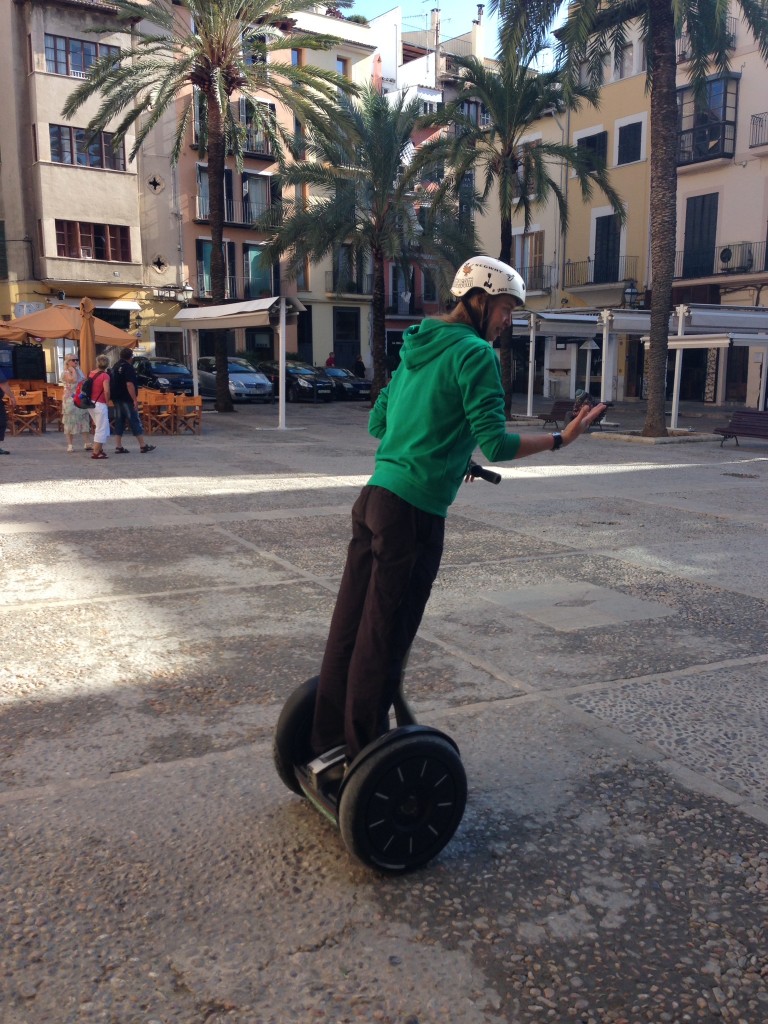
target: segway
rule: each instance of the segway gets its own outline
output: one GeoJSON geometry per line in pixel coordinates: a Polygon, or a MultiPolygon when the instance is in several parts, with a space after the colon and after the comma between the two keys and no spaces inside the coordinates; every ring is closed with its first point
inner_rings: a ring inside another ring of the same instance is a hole
{"type": "MultiPolygon", "coordinates": [[[[294,691],[282,709],[274,736],[274,760],[279,777],[290,790],[306,798],[339,829],[346,848],[364,863],[386,873],[399,874],[418,869],[434,858],[449,842],[461,822],[467,799],[467,779],[456,742],[438,729],[418,724],[403,694],[402,679],[393,703],[396,726],[372,742],[347,766],[345,745],[314,757],[310,742],[319,677],[312,677],[294,691]]],[[[499,483],[501,476],[471,463],[467,475],[499,483]]]]}

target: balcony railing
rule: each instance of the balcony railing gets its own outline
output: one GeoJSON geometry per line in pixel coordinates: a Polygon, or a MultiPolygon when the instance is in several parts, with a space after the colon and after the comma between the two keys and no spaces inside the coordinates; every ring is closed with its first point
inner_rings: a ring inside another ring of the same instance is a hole
{"type": "Polygon", "coordinates": [[[388,294],[386,297],[386,313],[390,315],[409,316],[419,316],[423,315],[423,296],[412,294],[407,300],[404,295],[398,293],[397,295],[388,294]]]}
{"type": "MultiPolygon", "coordinates": [[[[677,41],[676,46],[676,58],[678,63],[683,63],[689,61],[692,57],[693,53],[689,34],[685,31],[677,41]]],[[[728,37],[728,45],[732,50],[735,46],[737,25],[737,18],[729,16],[726,20],[726,29],[728,37]]]]}
{"type": "Polygon", "coordinates": [[[677,165],[681,166],[716,159],[733,157],[735,150],[735,140],[736,126],[734,122],[716,122],[679,132],[678,139],[677,165]]]}
{"type": "Polygon", "coordinates": [[[569,260],[565,266],[563,287],[567,289],[575,287],[603,284],[617,284],[626,280],[637,278],[637,256],[625,256],[614,259],[596,258],[573,262],[569,260]]]}
{"type": "Polygon", "coordinates": [[[262,156],[272,156],[273,152],[272,145],[268,137],[263,132],[252,129],[247,129],[244,144],[244,152],[249,155],[262,156]]]}
{"type": "MultiPolygon", "coordinates": [[[[270,209],[270,204],[247,201],[225,199],[224,206],[224,220],[227,224],[251,226],[270,209]]],[[[195,219],[199,221],[208,221],[210,216],[210,202],[208,197],[197,195],[195,199],[195,219]]]]}
{"type": "Polygon", "coordinates": [[[759,146],[768,144],[768,112],[751,115],[749,148],[753,148],[759,146]]]}
{"type": "MultiPolygon", "coordinates": [[[[198,262],[196,279],[197,283],[196,293],[199,298],[212,298],[210,271],[198,262]]],[[[225,280],[225,299],[229,300],[237,298],[237,285],[235,276],[229,274],[225,280]]]]}
{"type": "Polygon", "coordinates": [[[536,264],[517,268],[525,283],[527,291],[547,291],[551,289],[554,275],[554,267],[550,265],[536,264]]]}
{"type": "Polygon", "coordinates": [[[349,272],[345,273],[334,270],[325,272],[325,287],[326,293],[345,294],[356,294],[368,296],[372,295],[373,289],[373,274],[367,274],[355,275],[349,272]]]}
{"type": "Polygon", "coordinates": [[[766,260],[766,242],[749,242],[741,241],[718,246],[705,250],[686,250],[676,251],[674,277],[678,279],[686,279],[726,275],[765,272],[768,268],[766,260]]]}

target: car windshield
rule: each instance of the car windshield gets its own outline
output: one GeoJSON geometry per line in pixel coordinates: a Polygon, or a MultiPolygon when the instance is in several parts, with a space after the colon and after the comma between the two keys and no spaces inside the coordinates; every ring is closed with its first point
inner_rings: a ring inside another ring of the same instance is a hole
{"type": "Polygon", "coordinates": [[[310,368],[294,365],[288,367],[290,372],[303,375],[315,376],[316,375],[314,370],[310,368]]]}
{"type": "Polygon", "coordinates": [[[317,370],[318,372],[329,376],[333,376],[340,377],[345,376],[345,371],[340,368],[332,368],[334,367],[324,368],[318,367],[317,370]]]}
{"type": "Polygon", "coordinates": [[[189,369],[182,364],[171,360],[160,362],[154,362],[150,364],[151,368],[155,373],[174,374],[190,374],[189,369]]]}
{"type": "Polygon", "coordinates": [[[243,359],[234,359],[230,358],[228,361],[228,372],[231,374],[253,374],[257,372],[252,364],[243,359]]]}

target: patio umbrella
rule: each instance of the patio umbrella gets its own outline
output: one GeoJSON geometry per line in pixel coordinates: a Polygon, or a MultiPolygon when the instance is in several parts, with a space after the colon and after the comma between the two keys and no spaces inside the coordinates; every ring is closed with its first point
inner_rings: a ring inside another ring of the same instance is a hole
{"type": "Polygon", "coordinates": [[[16,341],[27,341],[31,338],[42,339],[67,339],[79,341],[82,370],[87,373],[95,363],[95,344],[119,347],[136,347],[137,339],[124,331],[93,315],[94,303],[87,297],[80,301],[80,309],[60,303],[5,323],[0,323],[0,339],[16,341]]]}

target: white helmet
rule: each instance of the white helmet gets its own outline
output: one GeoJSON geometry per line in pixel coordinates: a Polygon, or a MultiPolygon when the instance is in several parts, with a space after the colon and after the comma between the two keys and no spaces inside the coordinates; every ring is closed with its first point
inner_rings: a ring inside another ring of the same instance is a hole
{"type": "Polygon", "coordinates": [[[453,295],[460,298],[478,287],[491,295],[509,294],[517,298],[522,306],[526,298],[526,286],[520,274],[512,267],[496,259],[484,255],[470,258],[462,265],[457,272],[450,290],[453,295]]]}

